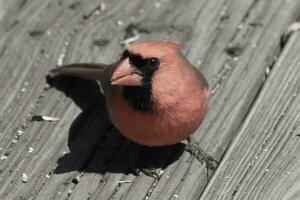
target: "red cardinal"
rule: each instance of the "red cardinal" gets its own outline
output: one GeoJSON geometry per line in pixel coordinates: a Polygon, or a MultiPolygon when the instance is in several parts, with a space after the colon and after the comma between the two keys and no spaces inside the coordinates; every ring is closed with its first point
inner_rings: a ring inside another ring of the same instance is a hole
{"type": "Polygon", "coordinates": [[[174,144],[179,142],[189,137],[200,125],[207,111],[207,104],[209,96],[208,84],[204,76],[193,66],[186,59],[179,50],[182,46],[174,43],[157,41],[140,41],[129,46],[124,52],[120,60],[115,65],[91,64],[76,64],[65,66],[52,70],[55,73],[68,75],[91,79],[100,81],[102,87],[106,98],[106,102],[110,118],[115,127],[126,137],[137,143],[148,146],[160,146],[174,144]]]}

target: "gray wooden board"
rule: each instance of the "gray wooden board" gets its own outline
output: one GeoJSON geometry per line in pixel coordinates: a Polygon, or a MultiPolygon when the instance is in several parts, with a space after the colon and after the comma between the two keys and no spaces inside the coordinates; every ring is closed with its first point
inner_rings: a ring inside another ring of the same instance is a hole
{"type": "MultiPolygon", "coordinates": [[[[200,141],[200,147],[219,162],[244,119],[264,82],[266,69],[281,52],[280,38],[290,24],[296,20],[300,4],[298,0],[275,0],[271,2],[260,0],[227,0],[159,1],[155,2],[134,0],[129,3],[124,1],[102,1],[90,0],[85,2],[65,1],[31,1],[12,1],[1,8],[0,35],[0,105],[0,141],[1,155],[7,155],[6,159],[0,161],[0,199],[173,199],[198,199],[214,172],[185,152],[177,158],[172,148],[163,151],[168,157],[162,161],[175,159],[168,164],[161,179],[157,181],[144,175],[136,177],[128,172],[128,150],[125,142],[112,127],[108,119],[99,87],[95,82],[67,78],[63,78],[53,83],[57,89],[50,89],[45,80],[48,71],[57,64],[77,62],[103,62],[108,63],[118,58],[123,48],[120,44],[123,40],[138,33],[141,39],[165,39],[180,42],[187,46],[186,55],[207,77],[213,92],[208,115],[199,130],[194,134],[194,138],[200,141]],[[34,115],[45,115],[61,118],[58,122],[31,121],[34,115]],[[28,174],[28,182],[22,183],[22,173],[28,174]],[[233,47],[229,53],[236,55],[229,57],[227,47],[233,47]],[[80,177],[79,183],[73,181],[76,176],[80,177]],[[31,146],[35,150],[31,153],[27,152],[31,146]],[[19,136],[20,131],[25,132],[19,136]]],[[[148,162],[152,159],[149,155],[148,162]]]]}
{"type": "Polygon", "coordinates": [[[299,97],[300,87],[300,58],[298,54],[300,47],[299,40],[300,36],[299,32],[293,34],[273,69],[264,86],[261,92],[234,141],[228,150],[214,176],[205,191],[201,199],[205,200],[210,199],[265,199],[263,200],[272,199],[300,199],[299,178],[299,167],[300,159],[299,155],[300,141],[299,135],[300,111],[299,97]]]}

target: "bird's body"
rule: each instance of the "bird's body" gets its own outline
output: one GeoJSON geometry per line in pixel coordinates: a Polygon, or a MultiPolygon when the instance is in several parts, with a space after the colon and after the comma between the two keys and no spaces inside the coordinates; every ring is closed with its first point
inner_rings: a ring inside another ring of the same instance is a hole
{"type": "Polygon", "coordinates": [[[106,98],[106,102],[110,118],[115,127],[126,137],[140,144],[148,146],[160,146],[173,144],[177,143],[191,135],[200,125],[207,111],[207,104],[209,96],[208,84],[203,75],[185,59],[179,50],[180,46],[173,43],[153,41],[142,41],[129,46],[124,52],[122,57],[119,62],[111,66],[91,64],[78,64],[62,67],[55,70],[57,73],[92,79],[96,79],[100,81],[106,98]]]}

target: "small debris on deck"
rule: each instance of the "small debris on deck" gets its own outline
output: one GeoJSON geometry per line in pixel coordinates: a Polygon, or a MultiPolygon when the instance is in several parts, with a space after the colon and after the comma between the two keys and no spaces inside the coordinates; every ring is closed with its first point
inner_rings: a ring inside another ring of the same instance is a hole
{"type": "Polygon", "coordinates": [[[109,40],[105,39],[96,39],[98,40],[94,40],[93,44],[97,46],[105,46],[109,44],[109,40]]]}
{"type": "Polygon", "coordinates": [[[33,37],[37,37],[43,35],[44,33],[44,31],[42,30],[33,30],[29,32],[29,36],[33,37]]]}
{"type": "Polygon", "coordinates": [[[300,22],[296,22],[292,24],[288,27],[288,34],[290,34],[292,32],[299,31],[300,29],[300,22]]]}
{"type": "Polygon", "coordinates": [[[126,183],[132,183],[132,181],[128,180],[122,180],[117,183],[120,185],[126,183]]]}
{"type": "Polygon", "coordinates": [[[80,180],[80,175],[78,175],[72,179],[72,181],[74,184],[78,184],[80,180]]]}
{"type": "Polygon", "coordinates": [[[127,46],[132,43],[138,40],[140,37],[139,35],[136,35],[132,37],[124,40],[121,42],[121,44],[127,46]]]}
{"type": "Polygon", "coordinates": [[[51,122],[60,120],[60,118],[48,116],[40,115],[36,115],[32,117],[31,121],[46,121],[51,122]]]}
{"type": "Polygon", "coordinates": [[[234,45],[236,46],[230,46],[227,48],[226,49],[226,53],[233,58],[237,57],[242,54],[242,53],[244,49],[239,45],[234,45]]]}

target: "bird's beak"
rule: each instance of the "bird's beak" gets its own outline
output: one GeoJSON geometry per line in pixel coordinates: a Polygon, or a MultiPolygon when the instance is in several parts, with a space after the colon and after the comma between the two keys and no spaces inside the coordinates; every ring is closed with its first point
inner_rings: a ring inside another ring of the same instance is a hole
{"type": "Polygon", "coordinates": [[[141,86],[142,84],[142,78],[143,78],[140,71],[130,63],[128,58],[127,58],[122,61],[119,64],[116,68],[112,76],[111,80],[111,84],[113,85],[132,86],[141,86]]]}

